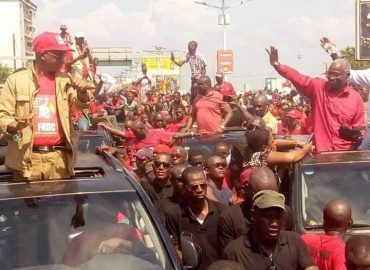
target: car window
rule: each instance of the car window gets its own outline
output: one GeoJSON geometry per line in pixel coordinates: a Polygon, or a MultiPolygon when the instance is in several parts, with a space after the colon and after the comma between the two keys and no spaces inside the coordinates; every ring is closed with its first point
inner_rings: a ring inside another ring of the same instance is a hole
{"type": "Polygon", "coordinates": [[[174,269],[159,237],[156,229],[147,213],[146,209],[135,192],[113,192],[115,193],[85,194],[63,196],[17,199],[1,202],[0,213],[0,270],[20,269],[24,270],[37,269],[107,269],[111,270],[118,269],[174,269]]]}
{"type": "Polygon", "coordinates": [[[322,225],[322,216],[323,210],[327,202],[333,199],[340,199],[346,201],[352,208],[352,213],[355,224],[370,224],[370,202],[368,199],[370,192],[370,164],[360,163],[345,164],[332,164],[309,166],[303,166],[301,172],[301,180],[300,190],[302,213],[304,219],[307,226],[311,226],[322,225]]]}

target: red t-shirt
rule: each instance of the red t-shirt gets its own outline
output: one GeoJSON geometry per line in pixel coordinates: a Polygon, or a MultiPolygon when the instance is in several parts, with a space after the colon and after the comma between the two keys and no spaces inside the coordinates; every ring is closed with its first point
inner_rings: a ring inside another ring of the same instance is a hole
{"type": "Polygon", "coordinates": [[[98,113],[99,110],[104,111],[105,111],[105,103],[103,102],[99,103],[101,104],[96,104],[96,102],[91,102],[89,106],[89,112],[93,114],[98,113]]]}
{"type": "Polygon", "coordinates": [[[141,149],[144,148],[153,148],[159,144],[161,144],[170,145],[172,141],[172,132],[167,131],[163,129],[148,129],[149,133],[147,137],[143,139],[134,138],[131,142],[132,156],[131,161],[135,161],[136,159],[136,152],[141,149]]]}
{"type": "Polygon", "coordinates": [[[40,87],[35,99],[33,107],[33,115],[34,113],[33,121],[34,137],[33,146],[52,146],[61,145],[65,144],[65,137],[60,121],[57,111],[56,95],[55,76],[38,75],[38,82],[40,87]]]}
{"type": "Polygon", "coordinates": [[[345,242],[341,238],[325,235],[305,234],[301,237],[310,249],[311,256],[316,264],[320,270],[346,270],[344,253],[345,249],[345,242]]]}
{"type": "Polygon", "coordinates": [[[190,117],[189,115],[186,115],[182,118],[184,119],[179,120],[177,119],[173,120],[172,124],[176,126],[177,127],[177,131],[178,130],[184,126],[185,124],[185,127],[188,121],[189,121],[190,117]]]}
{"type": "Polygon", "coordinates": [[[199,95],[194,99],[193,105],[193,109],[196,114],[196,118],[198,130],[198,132],[210,132],[212,133],[217,132],[222,123],[222,115],[221,110],[225,103],[222,99],[223,97],[220,92],[215,91],[211,91],[207,96],[199,95]]]}
{"type": "Polygon", "coordinates": [[[300,126],[299,128],[293,130],[289,130],[283,123],[279,122],[278,125],[278,133],[276,134],[281,135],[301,135],[303,134],[300,126]]]}
{"type": "Polygon", "coordinates": [[[351,86],[347,85],[342,92],[338,94],[331,90],[329,84],[326,80],[319,78],[311,78],[301,74],[295,70],[285,65],[279,65],[276,70],[282,76],[291,81],[298,91],[303,95],[311,99],[312,107],[312,122],[313,126],[315,150],[318,152],[324,151],[343,150],[352,150],[356,142],[349,141],[344,139],[339,136],[339,129],[342,123],[352,127],[364,126],[364,110],[362,98],[359,93],[354,90],[351,86]]]}
{"type": "Polygon", "coordinates": [[[224,96],[232,96],[236,94],[235,89],[234,91],[233,85],[229,82],[223,82],[219,88],[220,89],[220,93],[224,96]]]}

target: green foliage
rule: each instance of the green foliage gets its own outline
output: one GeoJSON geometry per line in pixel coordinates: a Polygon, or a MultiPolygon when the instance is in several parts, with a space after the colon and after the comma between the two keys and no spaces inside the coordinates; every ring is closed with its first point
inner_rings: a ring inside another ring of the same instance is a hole
{"type": "Polygon", "coordinates": [[[0,63],[0,84],[2,84],[6,81],[7,77],[11,74],[13,70],[7,66],[0,63]]]}
{"type": "Polygon", "coordinates": [[[347,47],[341,50],[341,56],[349,61],[351,65],[351,68],[355,70],[358,70],[370,68],[370,61],[359,60],[355,60],[355,48],[353,47],[347,47]]]}

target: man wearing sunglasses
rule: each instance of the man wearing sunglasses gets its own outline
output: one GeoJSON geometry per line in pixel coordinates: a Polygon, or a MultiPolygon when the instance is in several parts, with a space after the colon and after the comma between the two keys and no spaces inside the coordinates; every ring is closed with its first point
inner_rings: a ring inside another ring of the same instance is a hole
{"type": "Polygon", "coordinates": [[[167,213],[173,206],[178,204],[181,202],[183,195],[183,187],[182,174],[185,169],[186,168],[184,164],[179,164],[181,165],[175,165],[172,169],[170,173],[170,180],[173,187],[173,193],[169,196],[161,199],[155,203],[155,207],[162,221],[165,223],[165,218],[167,214],[167,213]]]}
{"type": "Polygon", "coordinates": [[[73,106],[86,107],[93,97],[88,88],[87,82],[82,79],[78,79],[59,73],[66,53],[71,50],[57,33],[45,32],[34,38],[33,49],[36,57],[31,67],[23,69],[9,76],[0,95],[0,128],[3,134],[7,134],[8,142],[8,152],[6,156],[5,165],[12,170],[15,180],[34,180],[68,178],[72,176],[76,159],[78,137],[73,127],[73,123],[68,109],[73,106]]]}
{"type": "Polygon", "coordinates": [[[183,198],[182,203],[170,209],[167,214],[166,221],[166,227],[170,235],[172,236],[174,244],[181,257],[181,249],[180,242],[181,234],[184,232],[192,233],[196,242],[202,248],[202,254],[199,265],[197,269],[204,269],[213,262],[218,260],[217,249],[217,224],[220,214],[225,208],[227,207],[219,203],[206,198],[207,188],[207,182],[203,170],[200,168],[192,166],[185,169],[182,175],[183,183],[183,198]]]}
{"type": "Polygon", "coordinates": [[[166,153],[161,152],[156,154],[153,160],[153,169],[155,177],[152,182],[143,182],[142,185],[147,194],[151,200],[153,204],[154,204],[161,199],[169,197],[173,194],[173,188],[171,183],[169,180],[170,173],[172,166],[171,159],[171,155],[166,153]]]}
{"type": "Polygon", "coordinates": [[[176,146],[172,148],[171,152],[172,160],[172,164],[175,165],[182,165],[186,163],[187,159],[187,153],[185,149],[181,146],[176,146]]]}
{"type": "Polygon", "coordinates": [[[266,270],[293,270],[297,269],[312,270],[318,270],[311,257],[308,248],[298,234],[292,232],[282,231],[285,209],[285,196],[273,190],[263,190],[253,195],[251,218],[252,224],[247,234],[240,237],[229,244],[224,251],[224,258],[235,261],[242,265],[245,269],[266,270]]]}
{"type": "Polygon", "coordinates": [[[231,190],[227,187],[223,186],[223,181],[225,177],[227,164],[225,158],[217,155],[213,155],[208,158],[206,163],[207,181],[208,185],[207,190],[207,198],[221,203],[228,206],[232,203],[232,194],[231,190]]]}
{"type": "Polygon", "coordinates": [[[277,48],[271,46],[267,51],[270,63],[281,76],[291,81],[298,91],[304,96],[310,98],[312,106],[312,114],[315,151],[320,152],[324,151],[347,150],[353,150],[359,141],[356,130],[364,125],[364,110],[363,101],[359,93],[354,90],[348,83],[351,69],[349,62],[344,59],[336,59],[330,65],[326,75],[327,79],[313,78],[301,74],[292,68],[288,66],[280,64],[278,52],[277,48]],[[352,137],[351,134],[356,135],[352,137]]]}

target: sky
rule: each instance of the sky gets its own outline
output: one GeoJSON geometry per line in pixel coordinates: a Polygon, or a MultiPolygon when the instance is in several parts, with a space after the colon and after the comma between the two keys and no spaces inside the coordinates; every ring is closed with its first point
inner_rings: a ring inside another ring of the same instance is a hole
{"type": "MultiPolygon", "coordinates": [[[[289,65],[310,76],[322,76],[326,63],[330,63],[330,59],[320,46],[320,37],[329,36],[339,48],[355,45],[355,0],[249,0],[240,5],[241,0],[225,0],[226,5],[233,6],[226,12],[230,14],[231,22],[227,29],[227,48],[234,51],[234,73],[228,76],[228,81],[232,82],[238,91],[244,90],[245,83],[252,89],[262,89],[265,84],[265,77],[279,77],[269,63],[265,49],[272,45],[279,49],[280,62],[289,65]]],[[[213,80],[215,73],[216,51],[223,48],[223,32],[217,21],[219,10],[197,4],[192,0],[113,0],[109,1],[97,0],[32,0],[38,7],[36,18],[36,32],[51,31],[59,31],[59,24],[66,24],[72,34],[77,31],[84,31],[90,47],[132,47],[133,51],[153,49],[153,45],[160,46],[173,50],[187,50],[187,42],[195,39],[198,43],[198,51],[205,56],[207,64],[207,73],[213,80]]],[[[183,65],[183,82],[187,88],[190,78],[188,65],[183,65]]],[[[208,4],[220,6],[222,0],[204,0],[208,4]]],[[[120,70],[105,70],[100,71],[116,73],[120,70]]]]}

